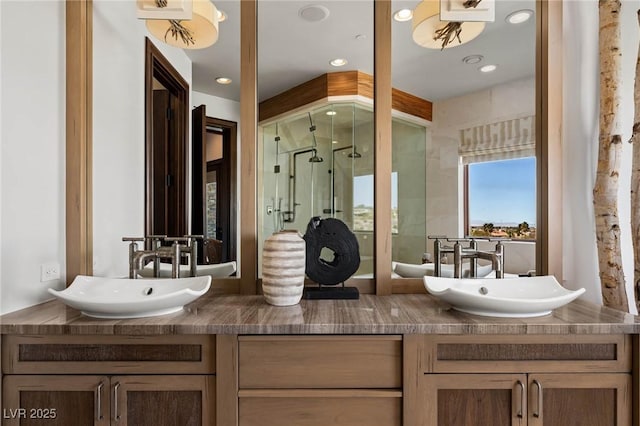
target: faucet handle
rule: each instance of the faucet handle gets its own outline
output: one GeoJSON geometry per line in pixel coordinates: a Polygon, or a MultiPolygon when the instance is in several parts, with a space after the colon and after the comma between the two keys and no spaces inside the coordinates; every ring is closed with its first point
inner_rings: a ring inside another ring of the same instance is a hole
{"type": "Polygon", "coordinates": [[[180,242],[184,243],[188,242],[188,238],[184,237],[167,237],[166,236],[165,241],[168,241],[176,243],[180,243],[180,242]]]}
{"type": "Polygon", "coordinates": [[[142,237],[122,237],[122,241],[125,242],[144,242],[146,238],[142,237]]]}

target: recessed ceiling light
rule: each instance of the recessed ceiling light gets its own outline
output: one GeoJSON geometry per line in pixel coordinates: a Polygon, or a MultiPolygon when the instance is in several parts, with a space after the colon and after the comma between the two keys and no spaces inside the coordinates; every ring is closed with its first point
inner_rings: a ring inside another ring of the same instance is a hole
{"type": "Polygon", "coordinates": [[[218,77],[217,79],[216,77],[216,82],[220,84],[226,85],[231,83],[233,81],[229,78],[223,77],[218,77]]]}
{"type": "Polygon", "coordinates": [[[481,55],[475,54],[477,55],[470,55],[463,58],[462,61],[466,64],[476,64],[480,62],[485,58],[481,55]]]}
{"type": "Polygon", "coordinates": [[[324,20],[328,17],[330,12],[328,8],[324,6],[320,5],[310,5],[300,8],[298,13],[301,18],[306,21],[311,22],[319,22],[324,20]]]}
{"type": "Polygon", "coordinates": [[[331,116],[335,116],[337,114],[336,111],[328,111],[327,110],[326,115],[331,116]]]}
{"type": "Polygon", "coordinates": [[[218,8],[217,13],[218,22],[224,22],[227,18],[227,16],[225,12],[221,10],[219,10],[218,8]]]}
{"type": "Polygon", "coordinates": [[[337,140],[333,140],[332,143],[333,144],[338,144],[338,141],[337,140]]]}
{"type": "Polygon", "coordinates": [[[394,20],[398,21],[399,22],[403,22],[411,20],[413,15],[413,11],[410,9],[400,9],[394,13],[394,20]]]}
{"type": "Polygon", "coordinates": [[[497,65],[491,64],[490,65],[486,65],[479,68],[479,72],[480,71],[484,73],[487,73],[495,71],[497,69],[497,65]]]}
{"type": "Polygon", "coordinates": [[[332,60],[331,59],[330,64],[333,66],[338,67],[343,66],[347,64],[347,60],[342,58],[337,58],[332,60]]]}
{"type": "Polygon", "coordinates": [[[509,23],[514,24],[518,24],[523,23],[529,20],[533,14],[533,11],[528,9],[524,9],[522,10],[514,11],[507,16],[505,20],[509,23]]]}

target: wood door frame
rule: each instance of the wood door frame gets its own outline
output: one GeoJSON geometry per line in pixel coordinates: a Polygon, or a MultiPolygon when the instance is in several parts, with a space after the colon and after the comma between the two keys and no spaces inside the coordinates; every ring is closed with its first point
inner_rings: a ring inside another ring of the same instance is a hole
{"type": "Polygon", "coordinates": [[[187,201],[187,172],[189,165],[187,150],[189,137],[188,130],[188,115],[189,85],[147,36],[145,42],[145,190],[145,235],[153,235],[153,217],[152,210],[153,200],[152,185],[154,166],[152,151],[153,147],[153,133],[152,129],[153,113],[151,106],[153,102],[153,78],[158,79],[178,101],[178,107],[175,112],[176,134],[178,134],[179,152],[182,158],[178,158],[179,166],[179,172],[176,178],[176,186],[179,192],[177,209],[180,228],[184,230],[183,235],[187,233],[188,226],[187,215],[188,208],[187,201]]]}
{"type": "Polygon", "coordinates": [[[206,116],[206,126],[218,127],[223,130],[223,140],[222,179],[224,184],[228,183],[228,192],[223,190],[222,197],[227,197],[228,207],[228,211],[221,211],[221,221],[227,224],[226,232],[228,233],[229,237],[227,242],[223,241],[223,255],[229,260],[237,260],[237,211],[238,207],[237,192],[237,122],[210,117],[206,116]]]}
{"type": "Polygon", "coordinates": [[[66,1],[66,51],[66,155],[65,202],[66,220],[65,227],[66,249],[66,285],[70,285],[77,275],[93,275],[93,259],[92,160],[93,74],[93,14],[92,1],[66,1]]]}
{"type": "MultiPolygon", "coordinates": [[[[223,143],[223,158],[221,159],[223,171],[221,178],[228,190],[223,192],[223,196],[228,198],[228,208],[222,211],[221,221],[228,224],[225,231],[229,236],[228,241],[223,241],[223,258],[228,260],[238,260],[237,247],[237,212],[238,206],[237,181],[237,133],[238,127],[237,122],[206,116],[206,108],[204,125],[205,129],[204,138],[207,132],[206,127],[216,127],[222,129],[223,143]]],[[[202,144],[192,138],[192,190],[191,233],[204,235],[206,223],[206,207],[204,201],[206,197],[206,175],[208,165],[205,161],[206,157],[206,143],[204,139],[202,144]],[[203,203],[196,202],[196,197],[202,197],[203,203]]],[[[199,253],[204,251],[199,249],[199,253]]]]}

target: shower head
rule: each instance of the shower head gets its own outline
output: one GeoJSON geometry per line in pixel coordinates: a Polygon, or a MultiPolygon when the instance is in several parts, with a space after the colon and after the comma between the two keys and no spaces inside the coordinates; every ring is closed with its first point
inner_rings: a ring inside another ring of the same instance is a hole
{"type": "Polygon", "coordinates": [[[318,163],[323,162],[323,158],[318,156],[317,154],[317,150],[313,148],[312,152],[312,156],[308,161],[311,163],[318,163]]]}

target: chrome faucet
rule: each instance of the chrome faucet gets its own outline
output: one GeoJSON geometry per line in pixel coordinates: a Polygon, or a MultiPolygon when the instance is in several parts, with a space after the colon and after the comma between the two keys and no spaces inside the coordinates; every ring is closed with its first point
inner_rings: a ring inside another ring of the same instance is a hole
{"type": "Polygon", "coordinates": [[[139,237],[123,237],[122,240],[130,242],[129,247],[129,278],[136,279],[140,270],[151,260],[154,262],[154,268],[153,277],[159,277],[160,261],[163,258],[170,258],[172,265],[171,278],[180,278],[180,265],[183,256],[188,256],[190,263],[190,275],[196,277],[197,253],[197,244],[196,240],[204,237],[200,235],[189,235],[182,237],[168,237],[165,235],[151,235],[143,238],[139,237]],[[148,249],[138,250],[138,242],[145,242],[148,249]],[[171,246],[163,246],[162,241],[172,242],[171,246]]]}
{"type": "Polygon", "coordinates": [[[160,261],[159,250],[162,240],[167,237],[163,235],[151,235],[146,237],[123,237],[122,241],[129,242],[129,278],[133,279],[137,279],[138,273],[146,264],[149,260],[153,260],[154,264],[154,276],[159,276],[159,267],[160,261]],[[145,242],[145,244],[149,249],[138,250],[138,242],[145,242]]]}
{"type": "Polygon", "coordinates": [[[454,260],[454,278],[461,278],[463,261],[466,259],[470,259],[470,272],[469,276],[473,278],[477,276],[477,259],[490,260],[495,271],[496,278],[504,278],[504,246],[503,241],[508,241],[508,239],[497,238],[497,239],[488,238],[487,241],[496,241],[495,250],[485,251],[478,249],[477,244],[478,239],[474,238],[449,238],[445,236],[428,236],[428,238],[434,240],[434,255],[435,259],[434,268],[434,276],[441,276],[441,256],[445,254],[453,254],[454,260]],[[448,246],[443,244],[443,240],[454,244],[448,246]],[[464,246],[463,243],[468,243],[468,246],[464,246]]]}
{"type": "Polygon", "coordinates": [[[491,251],[477,251],[477,257],[481,259],[490,260],[492,263],[492,267],[495,271],[496,278],[504,278],[504,246],[503,241],[510,241],[507,239],[490,239],[487,241],[496,241],[495,250],[491,251]]]}

